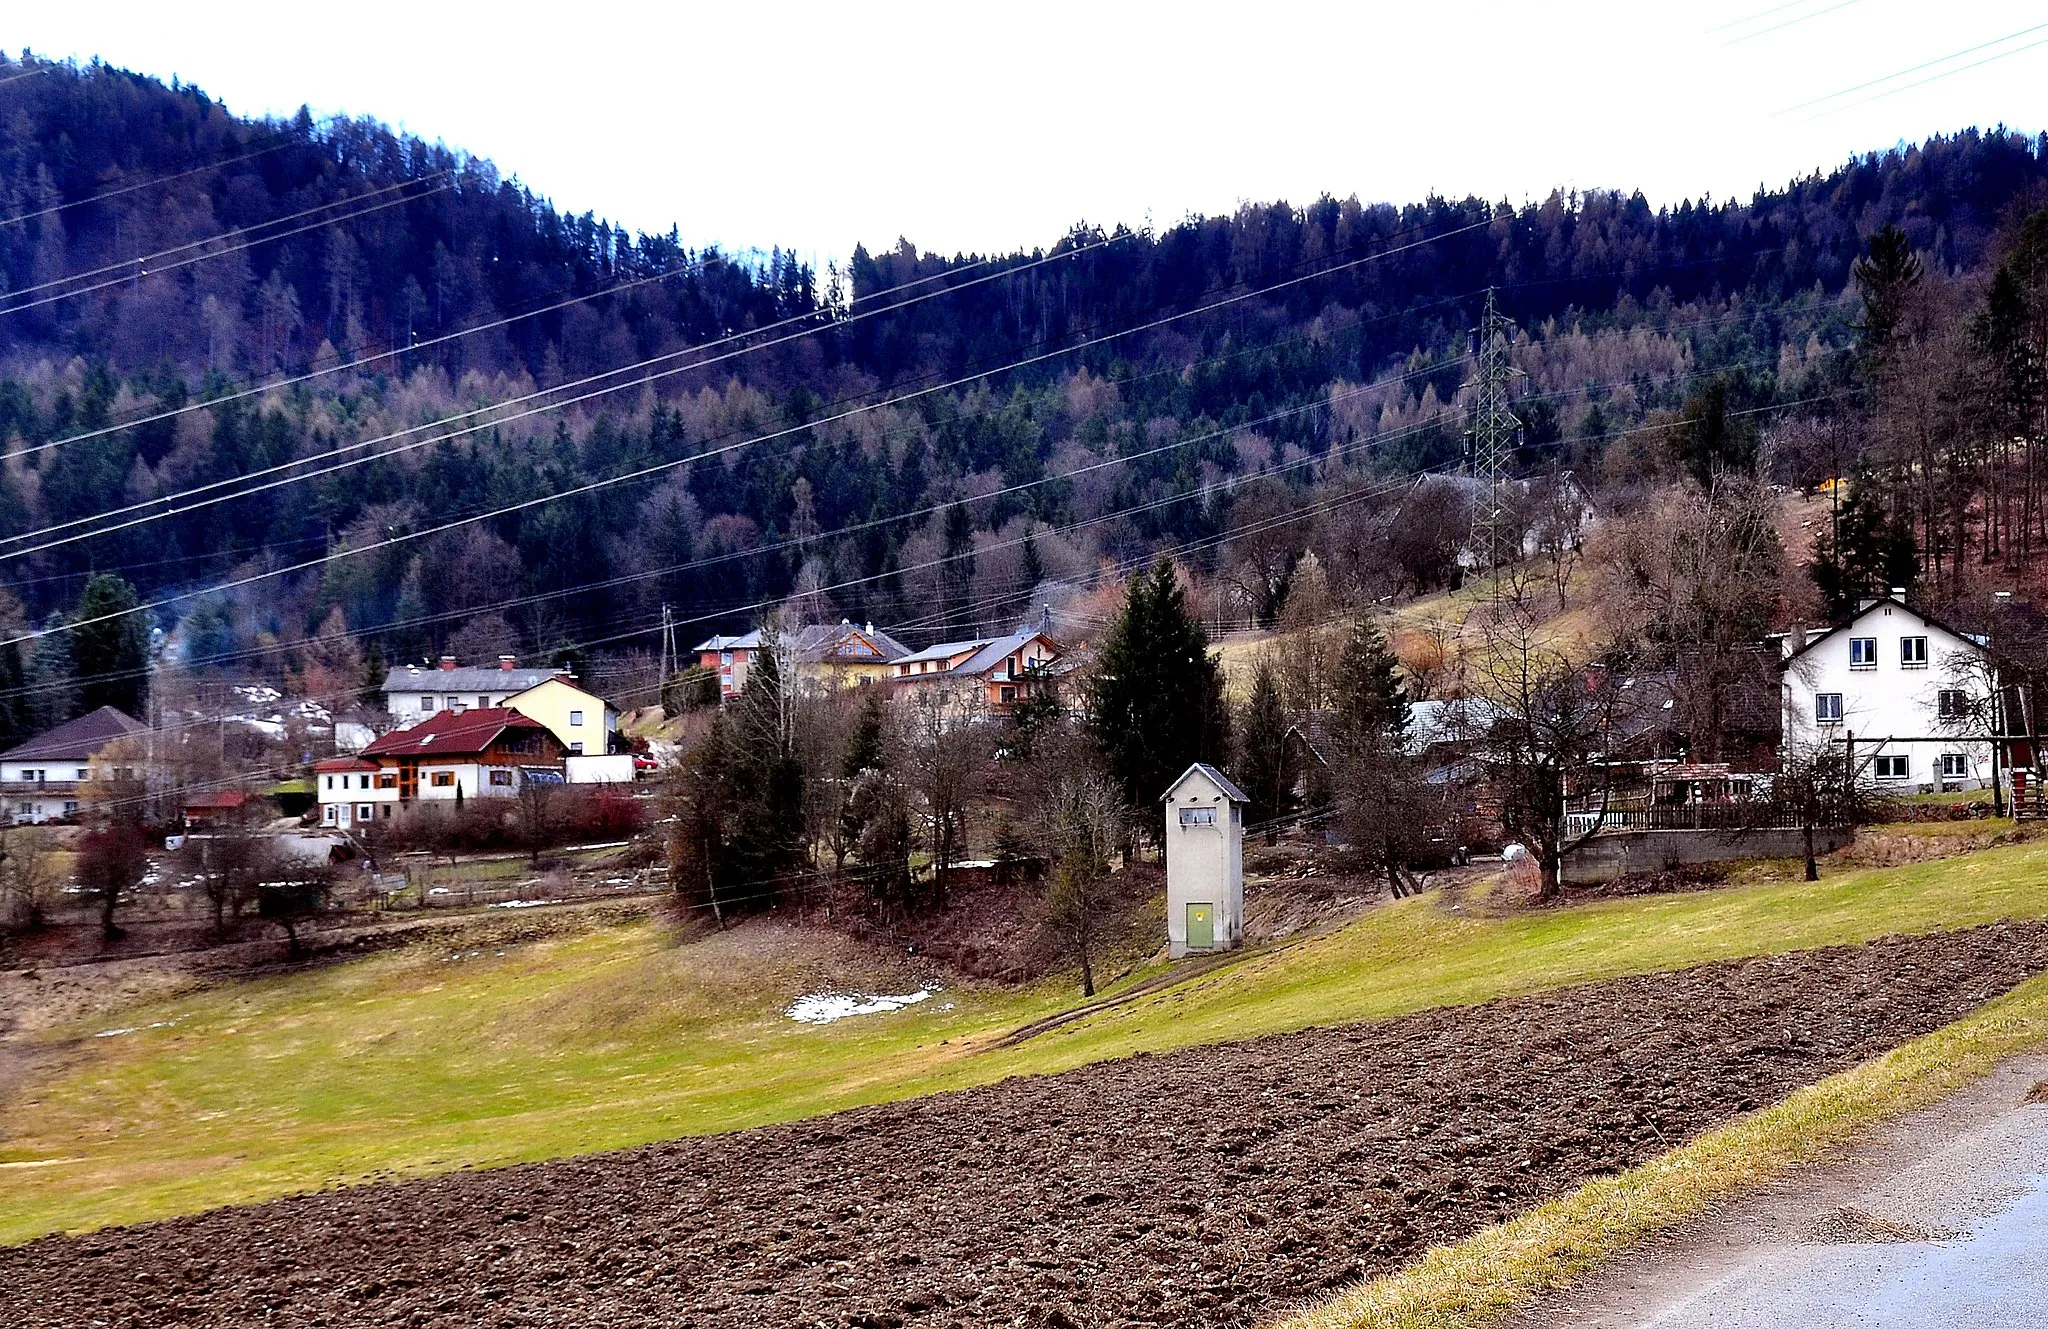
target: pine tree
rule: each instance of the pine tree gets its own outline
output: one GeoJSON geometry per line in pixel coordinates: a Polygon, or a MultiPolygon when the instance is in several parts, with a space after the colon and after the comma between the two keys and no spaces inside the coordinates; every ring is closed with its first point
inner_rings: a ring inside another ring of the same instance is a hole
{"type": "Polygon", "coordinates": [[[1871,235],[1867,256],[1854,263],[1853,274],[1862,294],[1865,313],[1860,325],[1866,355],[1876,362],[1881,362],[1892,342],[1922,275],[1922,264],[1901,228],[1888,223],[1871,235]]]}
{"type": "MultiPolygon", "coordinates": [[[[1195,761],[1220,761],[1228,738],[1221,673],[1200,622],[1190,613],[1170,562],[1162,558],[1132,583],[1126,604],[1105,642],[1089,687],[1088,728],[1132,810],[1146,809],[1162,796],[1169,783],[1195,761]]],[[[1157,833],[1156,818],[1140,816],[1137,821],[1157,833]]]]}
{"type": "Polygon", "coordinates": [[[1340,744],[1357,751],[1401,751],[1405,746],[1409,721],[1409,703],[1398,673],[1398,664],[1381,629],[1371,618],[1360,615],[1348,633],[1335,666],[1332,690],[1334,701],[1333,726],[1340,744]]]}
{"type": "Polygon", "coordinates": [[[94,576],[86,585],[79,602],[76,625],[69,634],[74,669],[79,685],[72,713],[82,715],[108,705],[140,719],[145,713],[149,688],[147,635],[133,587],[118,575],[105,573],[94,576]]]}
{"type": "Polygon", "coordinates": [[[1261,657],[1255,671],[1253,685],[1240,730],[1238,772],[1252,801],[1250,814],[1254,821],[1267,823],[1266,842],[1270,845],[1278,841],[1277,819],[1287,814],[1294,800],[1295,770],[1289,736],[1289,723],[1278,683],[1277,672],[1270,658],[1261,657]]]}

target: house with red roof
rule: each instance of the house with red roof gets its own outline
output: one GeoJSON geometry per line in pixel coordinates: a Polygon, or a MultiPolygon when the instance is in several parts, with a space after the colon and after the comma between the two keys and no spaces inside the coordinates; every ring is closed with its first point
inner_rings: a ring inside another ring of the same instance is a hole
{"type": "Polygon", "coordinates": [[[528,784],[564,784],[567,748],[548,726],[507,706],[436,712],[416,725],[384,735],[355,755],[326,759],[313,766],[322,825],[343,828],[400,817],[412,806],[482,798],[513,798],[528,784]]]}

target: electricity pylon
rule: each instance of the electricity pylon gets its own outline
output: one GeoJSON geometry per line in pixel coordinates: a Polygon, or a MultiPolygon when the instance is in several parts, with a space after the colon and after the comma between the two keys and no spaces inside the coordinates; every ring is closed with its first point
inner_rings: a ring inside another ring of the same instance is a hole
{"type": "Polygon", "coordinates": [[[1509,384],[1522,373],[1508,362],[1513,323],[1497,310],[1493,291],[1489,288],[1484,314],[1476,335],[1477,368],[1469,386],[1468,470],[1481,486],[1476,496],[1471,543],[1473,557],[1485,559],[1488,570],[1499,568],[1513,553],[1504,547],[1511,537],[1508,519],[1508,455],[1518,444],[1523,425],[1507,407],[1509,384]]]}

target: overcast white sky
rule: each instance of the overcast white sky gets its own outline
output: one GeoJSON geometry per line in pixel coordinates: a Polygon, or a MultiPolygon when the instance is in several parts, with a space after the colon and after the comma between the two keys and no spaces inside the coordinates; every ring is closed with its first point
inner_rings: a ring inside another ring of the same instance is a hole
{"type": "Polygon", "coordinates": [[[1404,4],[1035,3],[453,4],[97,3],[17,6],[0,33],[9,50],[89,58],[196,83],[240,114],[347,111],[488,157],[561,207],[725,246],[788,246],[819,259],[892,244],[899,235],[942,252],[1045,245],[1075,222],[1161,224],[1255,200],[1309,201],[1321,193],[1407,203],[1434,191],[1525,201],[1557,186],[1640,188],[1656,204],[1688,196],[1746,194],[1872,149],[1970,125],[2048,128],[2048,43],[2048,9],[2036,4],[1886,0],[1404,4]],[[1799,105],[2009,35],[2011,40],[1802,110],[1799,105]]]}

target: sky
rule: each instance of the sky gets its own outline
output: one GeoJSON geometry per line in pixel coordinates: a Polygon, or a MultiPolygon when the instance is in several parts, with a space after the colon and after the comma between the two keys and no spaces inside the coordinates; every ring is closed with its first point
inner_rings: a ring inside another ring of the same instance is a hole
{"type": "Polygon", "coordinates": [[[1078,223],[1160,225],[1277,198],[1305,204],[1323,193],[1403,204],[1436,193],[1526,202],[1558,188],[1640,190],[1654,203],[1749,194],[1873,150],[1972,125],[2048,129],[2048,8],[2010,3],[1873,0],[1412,4],[1182,3],[724,3],[306,5],[102,1],[17,7],[0,27],[0,44],[193,82],[240,114],[361,114],[488,159],[563,209],[730,248],[787,247],[819,263],[899,239],[948,254],[1045,246],[1078,223]]]}

